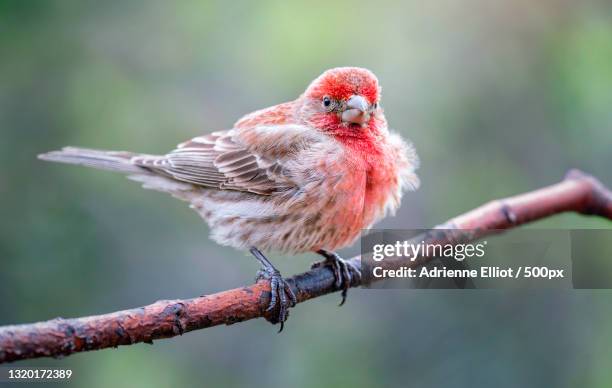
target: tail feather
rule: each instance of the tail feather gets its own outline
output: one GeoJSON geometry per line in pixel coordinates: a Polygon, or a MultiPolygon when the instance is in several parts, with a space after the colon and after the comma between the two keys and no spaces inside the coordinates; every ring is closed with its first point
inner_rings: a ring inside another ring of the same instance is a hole
{"type": "Polygon", "coordinates": [[[199,190],[194,190],[194,186],[188,183],[178,181],[154,167],[155,161],[163,157],[158,156],[119,151],[110,151],[70,147],[66,147],[61,150],[45,153],[37,156],[41,160],[72,164],[123,173],[127,174],[129,179],[141,183],[144,188],[169,193],[179,199],[192,203],[199,197],[199,190]]]}
{"type": "Polygon", "coordinates": [[[138,166],[132,163],[132,158],[141,154],[121,151],[110,151],[70,147],[66,147],[61,150],[53,151],[38,155],[39,159],[47,161],[79,165],[129,174],[136,174],[149,173],[152,171],[146,168],[138,166]]]}

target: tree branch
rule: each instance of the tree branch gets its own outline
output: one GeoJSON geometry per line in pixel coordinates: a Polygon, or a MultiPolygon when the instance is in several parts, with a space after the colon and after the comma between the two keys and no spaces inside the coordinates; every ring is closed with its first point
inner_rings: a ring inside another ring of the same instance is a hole
{"type": "MultiPolygon", "coordinates": [[[[223,324],[231,324],[261,317],[273,320],[274,314],[265,312],[269,302],[270,292],[268,282],[259,282],[252,285],[186,300],[162,300],[146,306],[102,315],[70,319],[59,318],[43,322],[0,327],[0,363],[39,357],[60,357],[79,352],[133,344],[141,342],[150,343],[154,340],[173,337],[191,331],[223,324]]],[[[595,178],[576,170],[571,170],[561,182],[535,191],[491,202],[448,221],[436,227],[441,232],[429,237],[437,242],[455,243],[459,241],[470,241],[559,213],[571,211],[587,215],[601,216],[612,220],[612,192],[595,178]]],[[[288,279],[300,303],[336,291],[333,272],[325,267],[319,267],[288,279]]],[[[360,256],[350,259],[355,264],[360,265],[360,256]]],[[[428,258],[423,258],[412,264],[421,265],[428,258]]],[[[352,287],[359,286],[358,281],[353,281],[352,287]]]]}

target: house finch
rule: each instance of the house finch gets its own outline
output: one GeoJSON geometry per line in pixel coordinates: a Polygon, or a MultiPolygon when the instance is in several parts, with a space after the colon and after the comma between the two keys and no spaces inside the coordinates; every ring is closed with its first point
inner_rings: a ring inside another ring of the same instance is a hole
{"type": "Polygon", "coordinates": [[[296,305],[295,295],[277,270],[261,251],[278,251],[287,253],[316,252],[326,259],[316,265],[329,265],[334,273],[337,288],[342,290],[342,305],[353,276],[360,276],[360,271],[333,252],[354,242],[362,231],[399,207],[403,189],[416,189],[420,183],[414,171],[419,163],[414,147],[389,130],[380,103],[380,86],[374,74],[364,68],[344,67],[326,71],[311,83],[303,94],[295,100],[250,113],[236,122],[232,128],[193,138],[165,155],[150,155],[127,152],[105,151],[70,147],[40,155],[40,159],[81,165],[126,173],[129,178],[142,183],[145,188],[166,192],[189,203],[210,226],[212,239],[221,244],[249,250],[263,265],[257,277],[270,280],[271,298],[268,310],[278,309],[278,322],[282,325],[288,316],[288,308],[296,305]]]}

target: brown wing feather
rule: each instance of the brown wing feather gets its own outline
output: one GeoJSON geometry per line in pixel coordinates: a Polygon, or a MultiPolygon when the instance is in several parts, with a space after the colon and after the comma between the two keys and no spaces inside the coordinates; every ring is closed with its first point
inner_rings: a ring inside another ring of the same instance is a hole
{"type": "Polygon", "coordinates": [[[211,188],[244,191],[265,195],[295,187],[295,184],[282,173],[283,169],[280,161],[270,159],[252,152],[238,140],[234,130],[228,130],[213,133],[195,138],[181,144],[174,150],[166,155],[159,157],[137,157],[132,160],[133,164],[154,169],[170,176],[180,181],[211,188]]]}

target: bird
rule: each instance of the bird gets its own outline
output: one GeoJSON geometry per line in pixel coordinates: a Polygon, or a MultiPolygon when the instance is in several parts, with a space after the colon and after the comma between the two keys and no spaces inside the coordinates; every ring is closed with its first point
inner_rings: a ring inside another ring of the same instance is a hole
{"type": "Polygon", "coordinates": [[[336,251],[355,242],[364,230],[398,209],[404,192],[418,189],[420,182],[416,171],[420,163],[414,145],[389,128],[380,102],[381,90],[377,77],[368,69],[357,67],[337,67],[325,71],[310,83],[302,94],[294,100],[255,111],[240,118],[232,127],[192,138],[163,155],[69,147],[39,155],[42,160],[79,165],[123,173],[146,188],[164,192],[188,203],[209,225],[210,237],[219,244],[249,251],[262,264],[256,279],[270,282],[271,295],[267,309],[274,317],[271,322],[280,324],[281,331],[291,309],[297,302],[295,293],[266,255],[272,252],[291,254],[312,252],[324,257],[312,267],[327,266],[334,272],[335,288],[342,291],[342,306],[352,281],[361,277],[360,268],[341,258],[336,251]]]}

